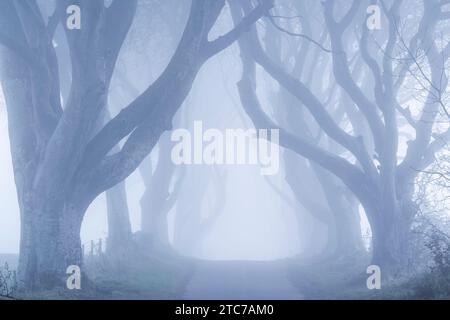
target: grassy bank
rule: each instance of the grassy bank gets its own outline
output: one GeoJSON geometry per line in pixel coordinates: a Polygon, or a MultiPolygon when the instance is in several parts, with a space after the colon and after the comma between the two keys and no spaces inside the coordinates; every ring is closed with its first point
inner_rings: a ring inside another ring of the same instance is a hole
{"type": "MultiPolygon", "coordinates": [[[[181,256],[171,250],[156,250],[144,252],[134,248],[126,251],[121,254],[111,255],[97,255],[93,257],[85,257],[84,273],[82,279],[82,290],[69,290],[65,288],[29,293],[15,293],[14,297],[20,299],[176,299],[182,296],[186,284],[192,273],[193,264],[192,260],[181,256]]],[[[17,267],[18,255],[6,255],[2,254],[0,260],[3,266],[6,261],[11,269],[17,267]]]]}

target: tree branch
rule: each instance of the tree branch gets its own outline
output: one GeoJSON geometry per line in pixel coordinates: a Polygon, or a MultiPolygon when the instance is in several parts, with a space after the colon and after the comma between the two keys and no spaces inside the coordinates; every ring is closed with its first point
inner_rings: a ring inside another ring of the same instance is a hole
{"type": "MultiPolygon", "coordinates": [[[[225,49],[237,40],[241,35],[249,30],[253,24],[269,11],[273,6],[273,0],[262,0],[261,4],[251,11],[247,16],[243,18],[241,22],[230,31],[229,32],[213,41],[209,42],[208,43],[205,49],[205,53],[207,57],[210,57],[225,49]]],[[[237,0],[228,0],[230,2],[237,0]]]]}

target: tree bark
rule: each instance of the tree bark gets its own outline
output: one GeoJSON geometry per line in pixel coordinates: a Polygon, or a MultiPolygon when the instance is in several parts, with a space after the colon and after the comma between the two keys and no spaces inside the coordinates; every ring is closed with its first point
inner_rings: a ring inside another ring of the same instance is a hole
{"type": "Polygon", "coordinates": [[[124,181],[123,181],[104,193],[106,194],[107,209],[108,227],[107,252],[112,254],[127,248],[130,244],[132,233],[129,215],[129,210],[127,200],[126,185],[124,181]]]}
{"type": "Polygon", "coordinates": [[[175,166],[171,159],[171,147],[170,134],[166,133],[161,138],[159,142],[158,161],[154,172],[152,175],[151,159],[147,158],[140,167],[140,171],[146,188],[140,201],[141,209],[141,230],[145,237],[150,239],[154,243],[165,245],[170,243],[169,238],[167,216],[173,205],[174,200],[170,190],[171,184],[175,171],[175,166]]]}
{"type": "Polygon", "coordinates": [[[33,246],[27,251],[23,253],[29,257],[32,257],[31,263],[34,268],[26,270],[23,278],[32,282],[26,282],[27,289],[50,289],[55,287],[64,286],[67,277],[66,272],[67,267],[71,265],[76,265],[82,268],[83,262],[81,248],[80,232],[83,216],[87,207],[80,204],[87,201],[79,199],[74,199],[62,205],[60,201],[51,202],[40,197],[39,191],[34,193],[32,226],[30,230],[33,246]]]}

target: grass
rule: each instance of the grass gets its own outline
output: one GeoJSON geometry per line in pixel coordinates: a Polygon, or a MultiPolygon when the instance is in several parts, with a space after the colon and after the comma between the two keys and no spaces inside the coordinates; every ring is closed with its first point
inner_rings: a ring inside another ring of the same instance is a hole
{"type": "MultiPolygon", "coordinates": [[[[150,251],[134,248],[113,256],[104,255],[92,257],[86,257],[85,266],[87,280],[82,280],[82,290],[57,289],[49,291],[36,292],[30,295],[22,294],[17,298],[26,299],[177,299],[183,298],[184,289],[193,272],[194,260],[179,255],[167,247],[159,246],[150,251]]],[[[431,272],[413,275],[409,275],[387,281],[382,279],[382,290],[369,290],[366,286],[367,275],[365,270],[370,263],[369,256],[358,255],[353,257],[343,257],[339,259],[308,261],[297,258],[289,259],[288,278],[299,290],[305,299],[328,299],[332,300],[353,299],[361,300],[402,299],[450,299],[450,274],[446,273],[431,272]]],[[[7,262],[13,269],[17,264],[17,255],[0,255],[0,264],[7,262]]]]}
{"type": "MultiPolygon", "coordinates": [[[[179,255],[169,248],[161,248],[150,251],[142,252],[139,248],[135,247],[125,251],[121,254],[86,257],[84,270],[85,274],[82,280],[82,290],[68,290],[64,288],[30,293],[22,293],[15,296],[20,299],[54,299],[58,300],[65,299],[94,299],[98,300],[109,299],[174,299],[181,298],[186,284],[192,273],[193,265],[192,260],[179,255]]],[[[0,263],[7,262],[14,269],[17,265],[17,255],[0,255],[0,263]]]]}
{"type": "Polygon", "coordinates": [[[369,261],[368,257],[341,257],[343,258],[332,260],[317,260],[313,261],[309,260],[306,261],[300,258],[291,260],[290,266],[288,269],[288,278],[302,293],[305,299],[346,299],[346,292],[349,291],[353,292],[357,290],[365,288],[366,282],[366,269],[369,261]]]}
{"type": "Polygon", "coordinates": [[[162,249],[154,250],[146,254],[136,251],[130,251],[119,257],[112,258],[104,257],[97,257],[97,261],[92,262],[87,268],[89,277],[96,286],[97,290],[104,293],[104,297],[110,299],[176,299],[181,297],[185,286],[192,272],[193,265],[191,260],[175,253],[170,248],[162,249]]]}
{"type": "Polygon", "coordinates": [[[347,300],[383,300],[450,299],[450,274],[441,274],[434,272],[427,272],[419,274],[412,274],[387,280],[382,278],[382,286],[380,290],[369,290],[366,285],[367,276],[366,267],[370,264],[368,258],[354,257],[348,257],[336,260],[332,260],[308,262],[294,259],[291,263],[289,270],[289,278],[293,283],[303,294],[306,299],[347,300]]]}

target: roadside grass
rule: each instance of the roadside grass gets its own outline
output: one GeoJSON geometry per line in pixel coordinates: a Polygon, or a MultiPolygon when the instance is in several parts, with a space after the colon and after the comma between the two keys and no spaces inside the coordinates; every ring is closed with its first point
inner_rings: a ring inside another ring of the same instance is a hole
{"type": "Polygon", "coordinates": [[[176,299],[181,297],[185,287],[193,271],[193,261],[176,253],[169,247],[155,249],[143,254],[140,250],[130,250],[118,256],[112,257],[107,256],[93,257],[94,261],[87,262],[87,274],[89,278],[101,292],[104,292],[105,298],[112,299],[176,299]]]}
{"type": "MultiPolygon", "coordinates": [[[[15,294],[13,298],[22,299],[57,300],[76,300],[80,299],[95,300],[113,299],[117,300],[136,299],[176,299],[182,296],[186,284],[193,272],[193,263],[191,259],[183,257],[170,249],[153,250],[148,252],[141,252],[139,248],[134,247],[116,255],[100,255],[92,257],[86,257],[81,284],[81,290],[69,290],[65,288],[60,288],[29,293],[19,292],[15,294]]],[[[7,261],[9,265],[17,268],[17,255],[0,255],[0,263],[7,261]]]]}
{"type": "Polygon", "coordinates": [[[382,278],[382,286],[380,290],[369,290],[366,285],[366,281],[369,276],[366,272],[366,268],[370,263],[368,258],[354,257],[350,259],[347,257],[341,259],[333,260],[306,262],[299,259],[293,259],[288,270],[288,276],[291,281],[302,293],[306,299],[343,300],[417,300],[450,299],[450,275],[433,272],[426,272],[418,274],[411,274],[394,278],[387,280],[382,278]]]}

